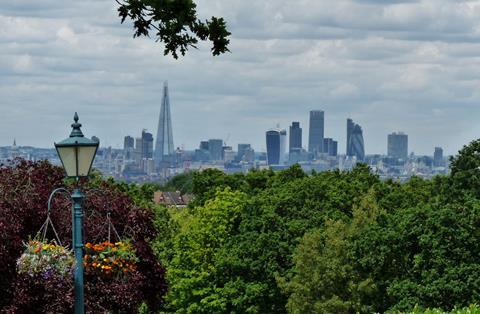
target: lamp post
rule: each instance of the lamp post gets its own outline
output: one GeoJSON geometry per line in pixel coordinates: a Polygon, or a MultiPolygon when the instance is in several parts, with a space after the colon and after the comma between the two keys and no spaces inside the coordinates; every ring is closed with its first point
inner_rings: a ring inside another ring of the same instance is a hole
{"type": "Polygon", "coordinates": [[[74,276],[75,314],[84,314],[84,292],[83,269],[83,212],[82,205],[84,196],[79,187],[78,182],[80,178],[88,176],[100,142],[85,138],[80,128],[82,126],[78,121],[78,114],[75,113],[70,137],[58,143],[54,143],[58,155],[61,161],[67,177],[76,179],[75,187],[71,197],[73,202],[72,219],[72,246],[74,250],[76,262],[74,276]]]}

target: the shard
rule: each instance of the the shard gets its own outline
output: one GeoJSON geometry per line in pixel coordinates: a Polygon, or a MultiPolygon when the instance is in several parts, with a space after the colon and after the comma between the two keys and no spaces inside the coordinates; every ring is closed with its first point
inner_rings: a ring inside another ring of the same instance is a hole
{"type": "Polygon", "coordinates": [[[155,162],[157,169],[163,168],[163,165],[167,164],[171,161],[171,157],[174,153],[174,149],[171,118],[170,105],[168,88],[168,84],[165,80],[163,90],[163,95],[162,99],[156,140],[155,153],[155,162]]]}

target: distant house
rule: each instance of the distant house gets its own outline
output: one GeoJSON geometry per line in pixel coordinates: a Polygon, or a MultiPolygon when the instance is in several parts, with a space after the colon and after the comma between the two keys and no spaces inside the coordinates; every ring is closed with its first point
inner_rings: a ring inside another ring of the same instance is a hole
{"type": "Polygon", "coordinates": [[[179,191],[173,192],[156,191],[154,194],[154,198],[153,200],[155,204],[159,204],[164,205],[168,207],[173,207],[182,208],[188,206],[188,203],[193,199],[193,195],[189,194],[186,194],[182,195],[179,191]]]}

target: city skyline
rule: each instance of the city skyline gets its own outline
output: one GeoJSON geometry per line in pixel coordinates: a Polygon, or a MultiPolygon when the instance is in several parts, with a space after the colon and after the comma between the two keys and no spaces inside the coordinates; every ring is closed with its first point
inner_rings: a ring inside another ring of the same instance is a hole
{"type": "MultiPolygon", "coordinates": [[[[321,144],[322,150],[320,153],[329,153],[324,149],[327,140],[335,142],[335,154],[351,156],[364,156],[358,160],[363,160],[363,157],[367,155],[389,155],[390,143],[389,145],[391,135],[408,135],[401,131],[389,133],[385,135],[386,137],[386,148],[384,152],[366,152],[364,146],[363,131],[360,125],[353,122],[352,118],[347,118],[347,127],[345,141],[347,143],[345,151],[346,152],[338,151],[336,137],[334,139],[325,137],[324,131],[314,131],[317,133],[321,132],[323,135],[321,144]],[[350,144],[353,148],[353,150],[349,152],[349,135],[349,131],[358,136],[352,136],[354,144],[350,144]]],[[[289,127],[289,133],[287,133],[287,129],[282,128],[281,129],[279,123],[275,129],[270,129],[267,133],[272,130],[276,130],[279,132],[284,132],[284,137],[282,150],[286,153],[290,152],[292,126],[298,129],[300,133],[295,135],[299,140],[300,143],[307,141],[308,145],[303,144],[300,148],[306,151],[309,151],[310,137],[310,122],[312,119],[312,113],[320,114],[321,116],[320,120],[313,122],[322,125],[318,125],[314,128],[323,129],[325,122],[325,112],[322,110],[311,110],[309,116],[309,122],[307,125],[309,132],[308,136],[305,138],[300,127],[300,123],[297,121],[292,121],[289,127]]],[[[170,116],[169,102],[168,99],[168,85],[166,81],[164,83],[164,93],[162,99],[162,103],[157,130],[157,136],[161,133],[161,125],[162,117],[170,116]],[[167,100],[168,106],[165,108],[165,94],[167,100]],[[166,94],[165,92],[165,88],[167,89],[166,94]]],[[[152,151],[149,157],[145,155],[145,157],[157,160],[155,147],[153,145],[153,141],[157,142],[157,137],[153,137],[153,133],[148,133],[146,128],[142,128],[142,136],[135,139],[139,140],[143,138],[146,133],[151,139],[151,149],[152,151]]],[[[248,140],[234,144],[225,142],[225,139],[216,138],[207,140],[220,142],[231,147],[235,147],[237,145],[243,145],[244,142],[250,141],[248,140]]],[[[125,142],[128,137],[133,139],[132,134],[127,134],[123,136],[124,141],[122,145],[112,146],[101,145],[104,147],[111,147],[117,149],[125,149],[126,145],[125,142]]],[[[189,151],[193,151],[198,148],[198,142],[196,146],[187,148],[183,147],[182,149],[189,151]]],[[[268,145],[265,145],[263,149],[257,151],[267,153],[268,145]]],[[[440,148],[444,151],[443,146],[439,145],[435,146],[432,146],[434,150],[440,148]]],[[[167,128],[171,128],[167,136],[172,137],[171,122],[167,128]]],[[[409,150],[407,144],[407,154],[416,153],[413,151],[409,150]]],[[[424,154],[415,154],[418,155],[432,155],[428,152],[424,154]]],[[[16,146],[16,138],[13,138],[14,143],[13,145],[16,146]]],[[[0,147],[9,147],[10,145],[0,145],[0,147]]],[[[204,141],[200,139],[200,148],[204,141]]],[[[21,146],[29,146],[36,147],[32,145],[18,145],[21,146]]],[[[312,152],[319,153],[319,151],[310,151],[312,152]]],[[[93,134],[94,139],[98,137],[93,134]]],[[[252,144],[247,144],[253,148],[252,144]]],[[[39,148],[49,148],[47,147],[37,147],[39,148]]],[[[144,143],[139,145],[143,147],[144,143]]],[[[170,152],[171,155],[175,149],[170,152]]],[[[230,137],[230,132],[227,137],[230,137]]],[[[144,150],[142,147],[142,153],[144,150]]]]}
{"type": "Polygon", "coordinates": [[[430,154],[434,146],[442,146],[446,155],[455,154],[462,146],[479,137],[480,127],[475,121],[480,112],[477,85],[480,62],[476,57],[480,35],[480,1],[456,2],[443,0],[399,1],[339,1],[309,0],[298,3],[280,0],[250,1],[214,0],[199,4],[199,19],[223,15],[232,34],[230,53],[212,58],[208,46],[202,45],[178,60],[163,56],[163,46],[148,39],[131,39],[131,25],[120,23],[113,2],[105,0],[75,2],[68,0],[62,2],[22,0],[0,3],[1,54],[0,71],[2,83],[0,87],[0,145],[8,147],[16,136],[18,145],[52,147],[54,139],[63,137],[72,112],[78,111],[84,120],[85,134],[99,136],[104,146],[121,147],[123,138],[117,134],[137,134],[140,127],[156,133],[158,106],[164,79],[175,87],[172,112],[176,147],[194,148],[202,138],[225,138],[231,134],[228,144],[235,147],[236,143],[249,142],[256,151],[265,150],[264,130],[279,123],[285,129],[294,121],[299,121],[307,135],[308,117],[303,112],[320,109],[326,111],[325,134],[337,140],[340,153],[345,153],[344,120],[349,117],[361,125],[367,154],[386,152],[385,135],[399,130],[409,134],[409,149],[417,154],[430,154]],[[30,132],[31,125],[42,125],[37,132],[30,132]]]}

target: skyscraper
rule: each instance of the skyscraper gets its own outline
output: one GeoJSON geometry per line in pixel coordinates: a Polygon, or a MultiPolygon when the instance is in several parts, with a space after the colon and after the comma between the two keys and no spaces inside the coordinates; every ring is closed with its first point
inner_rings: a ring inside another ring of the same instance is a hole
{"type": "Polygon", "coordinates": [[[125,160],[131,160],[134,158],[133,153],[134,155],[135,140],[133,137],[129,136],[125,136],[124,139],[124,156],[125,160]]]}
{"type": "Polygon", "coordinates": [[[354,123],[352,119],[348,118],[347,121],[347,130],[346,149],[346,154],[347,156],[351,156],[355,155],[352,153],[350,142],[351,135],[355,124],[354,123]]]}
{"type": "Polygon", "coordinates": [[[287,146],[286,142],[287,138],[287,133],[285,129],[281,129],[283,130],[279,130],[280,134],[280,155],[279,164],[285,164],[286,160],[286,150],[287,146]]]}
{"type": "Polygon", "coordinates": [[[208,145],[210,156],[211,159],[214,160],[218,161],[223,159],[223,140],[219,139],[210,139],[208,145]]]}
{"type": "Polygon", "coordinates": [[[324,153],[329,155],[330,156],[337,156],[338,146],[338,142],[334,140],[331,138],[324,138],[324,142],[323,151],[324,153]]]}
{"type": "Polygon", "coordinates": [[[389,157],[406,160],[408,156],[408,135],[404,133],[400,132],[396,133],[395,132],[393,133],[388,135],[388,142],[387,153],[389,157]]]}
{"type": "Polygon", "coordinates": [[[324,112],[319,110],[310,111],[309,130],[309,140],[308,151],[315,154],[322,153],[323,151],[324,129],[324,112]]]}
{"type": "Polygon", "coordinates": [[[141,139],[142,145],[142,159],[152,159],[153,157],[153,135],[145,130],[143,130],[141,139]]]}
{"type": "Polygon", "coordinates": [[[169,94],[168,89],[168,84],[165,80],[163,90],[163,94],[159,118],[157,134],[155,150],[155,163],[157,168],[161,168],[161,163],[165,161],[168,162],[173,154],[174,152],[174,148],[172,128],[170,108],[169,94]]]}
{"type": "Polygon", "coordinates": [[[433,163],[435,167],[439,167],[444,165],[443,154],[443,149],[440,147],[435,147],[434,154],[433,163]]]}
{"type": "Polygon", "coordinates": [[[266,137],[267,157],[267,161],[268,165],[278,165],[280,162],[281,140],[280,131],[278,130],[270,130],[266,132],[266,137]]]}
{"type": "Polygon", "coordinates": [[[358,124],[354,123],[352,119],[347,119],[347,135],[346,156],[355,156],[357,160],[364,161],[365,154],[363,134],[362,127],[358,124]]]}
{"type": "Polygon", "coordinates": [[[302,129],[299,122],[292,122],[292,124],[290,127],[289,132],[290,130],[289,137],[289,153],[298,152],[301,150],[302,146],[302,129]]]}

